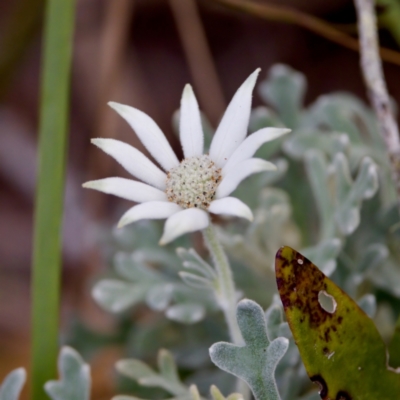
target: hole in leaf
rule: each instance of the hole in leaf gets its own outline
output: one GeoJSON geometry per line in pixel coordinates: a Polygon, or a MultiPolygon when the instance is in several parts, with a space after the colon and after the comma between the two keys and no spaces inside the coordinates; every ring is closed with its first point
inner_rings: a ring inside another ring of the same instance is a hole
{"type": "Polygon", "coordinates": [[[331,313],[331,314],[335,312],[337,305],[337,303],[333,296],[329,295],[326,291],[320,291],[318,294],[318,300],[320,305],[326,312],[331,313]]]}

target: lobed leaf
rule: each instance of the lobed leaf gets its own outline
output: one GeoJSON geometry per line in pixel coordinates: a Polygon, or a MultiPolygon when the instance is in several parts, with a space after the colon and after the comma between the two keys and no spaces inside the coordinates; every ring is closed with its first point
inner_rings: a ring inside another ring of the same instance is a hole
{"type": "Polygon", "coordinates": [[[114,279],[104,279],[97,283],[92,290],[92,295],[99,305],[100,305],[105,309],[111,312],[118,313],[126,310],[144,299],[146,292],[148,288],[144,285],[134,284],[114,279]]]}
{"type": "Polygon", "coordinates": [[[64,346],[60,352],[58,360],[58,367],[60,376],[60,380],[56,381],[48,381],[45,385],[45,390],[52,400],[89,400],[91,383],[90,368],[76,351],[70,347],[64,346]]]}
{"type": "Polygon", "coordinates": [[[269,340],[267,332],[267,326],[264,312],[258,304],[250,300],[245,299],[239,302],[237,309],[237,320],[245,344],[242,346],[237,346],[229,343],[221,342],[214,344],[210,349],[210,356],[212,361],[221,369],[232,374],[245,381],[250,387],[254,395],[257,400],[274,400],[280,399],[274,376],[275,370],[278,363],[285,353],[288,347],[288,339],[281,337],[277,338],[272,341],[269,340]]]}
{"type": "Polygon", "coordinates": [[[131,359],[121,360],[117,362],[116,367],[120,373],[136,381],[143,386],[154,387],[159,387],[165,390],[175,396],[180,396],[184,395],[189,397],[189,391],[187,387],[182,384],[178,376],[176,365],[171,354],[167,350],[161,349],[158,354],[158,360],[159,374],[140,360],[131,359]]]}

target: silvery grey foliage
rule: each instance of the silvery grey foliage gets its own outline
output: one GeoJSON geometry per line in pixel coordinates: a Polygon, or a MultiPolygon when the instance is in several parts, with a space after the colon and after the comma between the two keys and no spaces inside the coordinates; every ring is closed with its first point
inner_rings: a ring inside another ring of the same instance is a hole
{"type": "Polygon", "coordinates": [[[250,387],[254,395],[257,400],[276,400],[280,398],[274,375],[276,366],[287,350],[289,342],[287,338],[281,337],[273,338],[268,337],[267,324],[263,310],[258,304],[250,300],[245,299],[239,302],[237,309],[237,320],[244,342],[244,346],[239,346],[222,342],[214,344],[210,349],[210,356],[212,361],[220,368],[244,380],[250,387]]]}
{"type": "MultiPolygon", "coordinates": [[[[58,366],[60,376],[60,380],[56,381],[50,381],[46,382],[44,389],[52,400],[89,400],[91,383],[90,368],[76,351],[70,347],[64,346],[59,353],[58,366]]],[[[0,387],[0,400],[18,400],[24,384],[26,380],[26,372],[24,368],[19,368],[8,374],[0,387]]]]}
{"type": "MultiPolygon", "coordinates": [[[[160,349],[157,358],[158,373],[142,361],[134,359],[130,359],[120,360],[116,365],[118,372],[127,377],[136,381],[141,385],[147,387],[156,387],[164,389],[167,392],[176,400],[203,400],[196,386],[192,384],[188,386],[183,383],[179,377],[177,367],[171,353],[164,349],[160,349]]],[[[214,384],[210,389],[211,397],[215,400],[242,400],[242,395],[238,393],[234,393],[225,398],[217,387],[214,384]]],[[[114,396],[112,400],[133,400],[138,398],[125,395],[114,396]]]]}
{"type": "Polygon", "coordinates": [[[47,393],[52,400],[89,400],[91,383],[90,368],[76,351],[69,347],[66,346],[61,349],[58,360],[58,366],[60,377],[59,381],[50,381],[45,384],[45,389],[47,393]]]}
{"type": "MultiPolygon", "coordinates": [[[[116,277],[100,279],[92,289],[93,298],[106,310],[115,313],[121,313],[140,303],[146,303],[152,310],[165,312],[166,317],[172,320],[188,324],[195,323],[204,318],[206,311],[215,309],[212,294],[207,289],[212,289],[212,268],[197,255],[193,252],[189,252],[185,264],[188,271],[196,270],[197,274],[190,272],[181,272],[181,279],[177,274],[181,262],[176,255],[162,248],[147,249],[139,248],[128,254],[124,252],[117,252],[113,259],[116,277]],[[209,272],[207,277],[198,275],[199,270],[209,272]],[[197,290],[189,287],[180,280],[195,286],[197,290]]],[[[186,250],[182,250],[177,254],[181,255],[186,250]]]]}
{"type": "Polygon", "coordinates": [[[0,400],[18,400],[21,392],[26,380],[26,371],[22,368],[18,368],[8,374],[5,378],[0,387],[0,400]]]}
{"type": "Polygon", "coordinates": [[[178,398],[186,398],[190,397],[189,392],[189,388],[184,385],[180,380],[174,360],[171,353],[166,350],[162,349],[158,353],[157,361],[159,372],[155,371],[147,365],[139,360],[132,359],[120,360],[116,365],[117,370],[122,374],[137,381],[143,386],[154,387],[160,387],[178,398]]]}
{"type": "MultiPolygon", "coordinates": [[[[283,245],[290,245],[300,251],[356,300],[362,309],[382,327],[387,339],[394,325],[394,314],[400,298],[400,222],[385,148],[378,132],[375,116],[368,106],[351,94],[338,92],[320,96],[308,104],[304,104],[307,83],[304,75],[285,65],[276,65],[268,72],[267,77],[258,87],[260,97],[266,104],[253,109],[249,129],[251,133],[266,126],[289,127],[293,133],[260,147],[255,157],[270,159],[278,168],[277,172],[265,172],[248,178],[233,194],[251,207],[255,218],[252,223],[220,217],[218,235],[231,262],[238,291],[237,298],[250,297],[268,307],[265,316],[255,303],[243,302],[258,316],[254,325],[248,321],[245,331],[252,346],[215,345],[222,368],[250,381],[255,387],[266,379],[283,400],[314,400],[318,398],[317,389],[309,381],[276,294],[274,260],[277,249],[283,245]],[[272,343],[288,343],[286,352],[282,357],[272,353],[267,377],[254,384],[254,378],[262,375],[266,367],[263,349],[273,349],[272,343]],[[238,351],[248,355],[238,359],[238,351]],[[232,352],[229,357],[223,357],[224,351],[232,352]]],[[[198,235],[191,243],[188,237],[180,238],[174,245],[159,248],[160,225],[154,221],[133,225],[113,233],[107,256],[113,266],[113,270],[98,280],[93,289],[94,298],[103,308],[116,314],[121,323],[119,344],[124,344],[131,356],[146,360],[152,367],[136,360],[131,364],[130,376],[145,386],[162,382],[161,387],[173,386],[175,391],[168,390],[171,396],[185,396],[192,400],[207,396],[211,384],[216,384],[224,394],[239,390],[226,373],[212,369],[205,350],[211,345],[227,338],[226,330],[215,295],[219,292],[216,270],[209,264],[209,255],[198,235]],[[176,368],[185,372],[185,383],[154,370],[152,364],[155,346],[169,348],[176,359],[176,368]],[[145,304],[155,315],[150,326],[139,321],[131,322],[130,315],[138,304],[145,304]]],[[[212,135],[212,129],[203,115],[203,124],[208,144],[212,135]]],[[[216,390],[211,389],[213,400],[223,400],[216,390]]],[[[145,397],[140,387],[135,389],[135,397],[145,397]]],[[[256,396],[263,399],[267,392],[259,389],[256,396]]],[[[176,116],[172,122],[176,132],[178,123],[176,116]]],[[[117,400],[127,400],[133,397],[117,396],[117,400]]],[[[245,389],[238,396],[249,397],[245,389]]]]}

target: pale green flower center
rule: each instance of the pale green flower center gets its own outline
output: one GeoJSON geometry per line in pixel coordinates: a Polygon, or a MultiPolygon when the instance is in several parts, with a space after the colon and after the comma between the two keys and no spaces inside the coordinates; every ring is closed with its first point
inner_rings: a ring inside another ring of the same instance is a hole
{"type": "Polygon", "coordinates": [[[207,209],[214,198],[217,187],[221,180],[221,171],[209,157],[207,154],[201,156],[188,158],[183,160],[180,165],[172,169],[168,172],[166,186],[166,193],[169,201],[176,203],[184,208],[190,208],[194,207],[203,209],[207,209]]]}

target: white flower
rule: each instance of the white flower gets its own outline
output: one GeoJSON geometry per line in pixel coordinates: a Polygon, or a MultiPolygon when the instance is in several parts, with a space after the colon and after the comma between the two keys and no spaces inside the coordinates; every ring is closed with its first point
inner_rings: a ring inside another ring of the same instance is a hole
{"type": "Polygon", "coordinates": [[[216,131],[210,147],[209,154],[203,154],[203,132],[198,104],[190,84],[185,86],[181,101],[180,124],[180,138],[185,159],[180,162],[159,127],[149,116],[134,108],[113,102],[109,103],[131,126],[149,152],[162,168],[162,170],[135,148],[118,140],[97,138],[92,140],[94,144],[110,155],[135,177],[145,183],[129,179],[114,177],[87,182],[82,186],[115,195],[139,203],[128,210],[122,217],[118,225],[120,227],[142,219],[167,219],[160,244],[165,244],[185,233],[205,229],[210,222],[209,213],[231,215],[252,220],[252,213],[248,206],[238,199],[229,196],[243,179],[257,172],[277,169],[271,162],[252,157],[261,145],[288,132],[288,129],[274,128],[264,128],[246,137],[251,108],[252,92],[259,72],[258,68],[239,88],[229,105],[216,131]]]}

